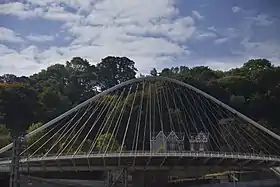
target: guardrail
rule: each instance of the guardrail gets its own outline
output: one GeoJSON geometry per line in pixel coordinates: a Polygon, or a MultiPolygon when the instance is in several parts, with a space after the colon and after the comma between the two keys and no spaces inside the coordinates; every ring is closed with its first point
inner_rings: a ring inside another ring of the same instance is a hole
{"type": "Polygon", "coordinates": [[[76,155],[71,155],[63,154],[59,155],[59,156],[54,154],[52,155],[48,155],[44,157],[43,155],[37,155],[33,157],[24,157],[21,159],[31,160],[35,159],[56,158],[56,159],[61,158],[83,158],[90,157],[88,158],[101,157],[140,157],[145,156],[158,157],[156,156],[163,157],[196,157],[225,158],[249,159],[258,160],[271,160],[280,161],[280,157],[275,155],[269,155],[253,154],[235,153],[231,153],[223,152],[225,153],[217,152],[193,152],[189,151],[181,152],[165,152],[161,153],[153,152],[143,152],[125,151],[125,152],[118,153],[120,152],[103,153],[99,153],[97,152],[89,154],[85,153],[80,153],[76,155]]]}
{"type": "MultiPolygon", "coordinates": [[[[165,152],[161,153],[146,151],[147,152],[140,151],[142,152],[128,151],[124,151],[122,152],[118,152],[104,153],[96,152],[89,154],[85,152],[77,154],[78,155],[70,155],[64,154],[58,155],[52,154],[44,156],[45,155],[37,155],[33,157],[29,157],[27,156],[21,157],[21,161],[24,162],[40,160],[47,160],[64,159],[87,158],[102,158],[108,157],[106,158],[113,157],[167,157],[194,157],[217,158],[228,158],[237,159],[256,160],[273,161],[280,162],[280,156],[273,155],[255,154],[240,153],[218,152],[194,152],[190,151],[178,152],[165,152]]],[[[2,163],[6,163],[11,160],[11,157],[7,158],[1,158],[0,160],[0,164],[2,163]]]]}

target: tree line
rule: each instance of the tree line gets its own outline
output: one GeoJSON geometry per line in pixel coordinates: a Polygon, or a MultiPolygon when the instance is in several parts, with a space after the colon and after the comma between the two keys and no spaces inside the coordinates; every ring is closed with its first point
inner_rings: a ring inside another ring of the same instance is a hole
{"type": "MultiPolygon", "coordinates": [[[[50,120],[89,98],[113,86],[130,79],[136,78],[138,71],[135,67],[135,62],[126,57],[118,57],[108,56],[95,65],[80,57],[74,57],[71,61],[67,61],[65,65],[57,64],[48,67],[48,68],[28,77],[23,76],[19,77],[11,74],[0,75],[0,148],[11,141],[11,136],[18,135],[22,132],[30,131],[38,126],[50,120]]],[[[242,67],[232,69],[228,71],[221,71],[213,70],[206,66],[198,66],[190,68],[185,66],[165,68],[160,71],[156,69],[151,69],[150,76],[168,76],[192,85],[206,92],[271,129],[280,133],[280,128],[279,124],[280,120],[280,66],[275,66],[269,61],[265,59],[251,59],[244,63],[242,67]]]]}

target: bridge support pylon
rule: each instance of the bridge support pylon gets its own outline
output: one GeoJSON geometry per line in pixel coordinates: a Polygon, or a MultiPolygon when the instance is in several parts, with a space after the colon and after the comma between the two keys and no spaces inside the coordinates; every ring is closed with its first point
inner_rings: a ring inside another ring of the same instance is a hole
{"type": "Polygon", "coordinates": [[[107,178],[105,179],[107,179],[106,183],[106,187],[111,187],[111,186],[113,183],[112,176],[112,174],[111,170],[108,170],[107,173],[107,178]]]}
{"type": "Polygon", "coordinates": [[[124,168],[123,173],[123,185],[124,187],[128,187],[128,173],[126,168],[124,168]]]}
{"type": "Polygon", "coordinates": [[[9,187],[19,187],[20,185],[20,178],[19,167],[20,155],[21,137],[17,137],[13,140],[12,157],[11,167],[10,178],[10,182],[9,187]]]}

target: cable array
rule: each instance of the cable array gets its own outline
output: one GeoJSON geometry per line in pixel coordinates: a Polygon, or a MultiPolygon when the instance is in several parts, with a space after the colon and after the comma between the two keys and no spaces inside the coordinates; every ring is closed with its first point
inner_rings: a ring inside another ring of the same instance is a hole
{"type": "Polygon", "coordinates": [[[188,87],[165,80],[151,79],[140,79],[140,80],[114,90],[88,103],[76,111],[67,116],[35,135],[27,139],[28,146],[20,155],[25,155],[29,158],[40,156],[41,157],[55,156],[58,157],[68,155],[75,156],[83,154],[88,156],[94,154],[105,155],[111,153],[120,153],[129,152],[133,153],[144,152],[177,152],[192,151],[246,153],[254,154],[275,155],[279,155],[279,150],[280,144],[278,140],[249,122],[241,118],[235,113],[227,109],[223,106],[188,87]]]}

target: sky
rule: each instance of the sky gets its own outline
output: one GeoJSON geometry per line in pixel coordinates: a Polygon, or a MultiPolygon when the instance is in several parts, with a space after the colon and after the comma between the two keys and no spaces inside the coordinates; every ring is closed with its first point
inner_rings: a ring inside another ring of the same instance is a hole
{"type": "Polygon", "coordinates": [[[134,61],[140,73],[148,73],[153,68],[159,69],[183,65],[190,67],[202,65],[215,69],[224,70],[240,66],[250,58],[266,58],[276,65],[280,65],[280,1],[275,0],[190,0],[58,0],[0,0],[0,74],[30,75],[57,63],[64,63],[77,56],[87,59],[90,63],[95,64],[107,56],[126,56],[134,61]]]}

